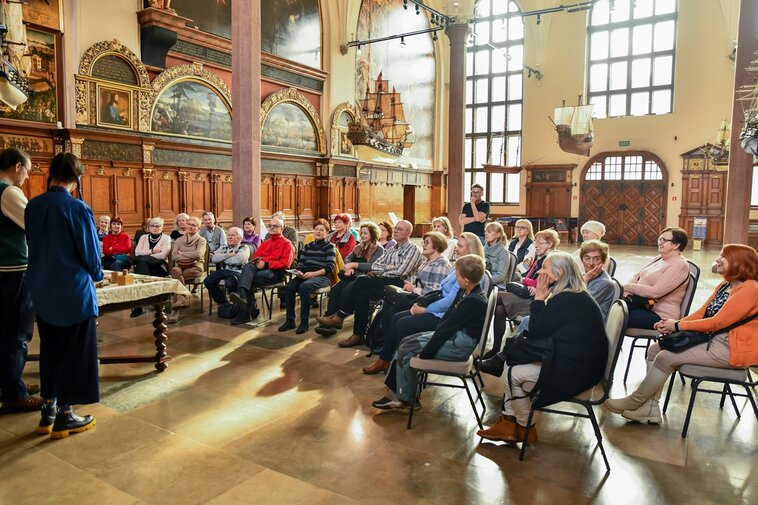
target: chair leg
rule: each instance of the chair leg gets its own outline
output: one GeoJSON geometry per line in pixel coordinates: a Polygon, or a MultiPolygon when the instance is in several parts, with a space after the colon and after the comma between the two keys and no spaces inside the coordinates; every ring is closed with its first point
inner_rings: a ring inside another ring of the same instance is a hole
{"type": "Polygon", "coordinates": [[[523,461],[527,445],[528,445],[528,436],[532,426],[532,423],[534,412],[533,402],[530,410],[526,428],[525,427],[524,438],[522,441],[522,445],[519,457],[519,461],[523,461]]]}
{"type": "Polygon", "coordinates": [[[486,413],[486,406],[483,399],[483,388],[480,388],[477,384],[477,376],[479,376],[480,381],[481,379],[478,370],[475,375],[472,379],[473,384],[477,393],[477,398],[480,402],[482,406],[483,410],[482,418],[486,413]]]}
{"type": "Polygon", "coordinates": [[[730,399],[736,415],[738,419],[741,418],[741,414],[739,410],[735,400],[734,395],[729,384],[725,384],[725,391],[728,395],[730,399]]]}
{"type": "Polygon", "coordinates": [[[200,293],[201,311],[201,315],[204,310],[204,285],[202,284],[200,284],[200,293]]]}
{"type": "Polygon", "coordinates": [[[482,421],[478,413],[474,399],[472,396],[469,388],[465,378],[464,377],[460,377],[463,383],[464,389],[465,389],[479,426],[481,430],[483,427],[482,421]]]}
{"type": "Polygon", "coordinates": [[[667,391],[666,398],[663,406],[662,413],[666,413],[669,402],[671,397],[673,386],[675,379],[676,371],[671,377],[669,381],[669,385],[667,391]]]}
{"type": "Polygon", "coordinates": [[[744,386],[744,387],[746,391],[746,395],[748,398],[752,406],[755,415],[757,420],[758,420],[758,405],[756,405],[756,401],[755,401],[753,393],[751,389],[751,386],[745,385],[744,386]]]}
{"type": "Polygon", "coordinates": [[[686,385],[685,376],[680,373],[678,373],[679,376],[682,383],[682,385],[686,385]]]}
{"type": "Polygon", "coordinates": [[[585,407],[588,413],[588,416],[591,422],[596,436],[597,442],[601,452],[602,457],[603,457],[607,473],[610,473],[610,468],[609,463],[604,447],[603,442],[603,438],[596,418],[592,406],[588,404],[584,404],[585,407]]]}
{"type": "Polygon", "coordinates": [[[682,438],[686,438],[687,433],[692,411],[694,407],[695,397],[702,379],[696,378],[692,378],[692,391],[688,407],[682,432],[682,438]]]}
{"type": "Polygon", "coordinates": [[[421,393],[419,378],[419,373],[416,373],[413,380],[411,390],[415,392],[412,397],[407,425],[407,430],[411,430],[413,416],[415,409],[416,402],[418,397],[421,393]]]}
{"type": "Polygon", "coordinates": [[[629,354],[626,366],[623,380],[623,384],[626,385],[627,380],[630,367],[635,347],[635,344],[637,340],[638,339],[634,338],[631,345],[629,350],[629,354]]]}

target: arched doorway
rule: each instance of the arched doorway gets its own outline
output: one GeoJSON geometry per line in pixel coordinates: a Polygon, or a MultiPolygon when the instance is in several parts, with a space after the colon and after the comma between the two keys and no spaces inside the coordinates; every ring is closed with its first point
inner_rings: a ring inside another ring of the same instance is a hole
{"type": "Polygon", "coordinates": [[[643,151],[637,152],[607,152],[594,156],[583,169],[581,178],[580,223],[589,220],[596,220],[605,224],[606,230],[605,242],[614,244],[653,245],[666,220],[667,182],[667,172],[660,158],[651,153],[643,151]]]}

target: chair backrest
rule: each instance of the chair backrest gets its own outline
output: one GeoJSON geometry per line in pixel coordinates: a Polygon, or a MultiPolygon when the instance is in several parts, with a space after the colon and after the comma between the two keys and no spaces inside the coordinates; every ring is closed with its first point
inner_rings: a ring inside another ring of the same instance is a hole
{"type": "Polygon", "coordinates": [[[695,295],[700,274],[700,267],[688,259],[687,261],[689,268],[689,278],[686,290],[680,306],[680,317],[686,316],[689,312],[695,295]]]}
{"type": "Polygon", "coordinates": [[[605,328],[608,345],[608,360],[606,366],[604,377],[604,394],[608,394],[612,385],[615,368],[621,349],[624,335],[626,332],[628,321],[628,309],[625,301],[618,299],[611,306],[605,324],[605,328]]]}
{"type": "Polygon", "coordinates": [[[494,286],[492,282],[492,276],[489,271],[485,270],[484,275],[481,281],[480,280],[480,285],[485,294],[485,296],[489,296],[490,292],[493,290],[494,286]]]}
{"type": "Polygon", "coordinates": [[[617,269],[617,263],[615,259],[609,255],[607,265],[606,263],[605,268],[608,273],[611,277],[614,277],[616,269],[617,269]]]}
{"type": "Polygon", "coordinates": [[[623,294],[623,286],[617,279],[613,278],[612,279],[614,287],[614,295],[613,300],[617,300],[622,298],[623,294]]]}
{"type": "Polygon", "coordinates": [[[508,250],[509,256],[509,263],[505,273],[504,284],[511,281],[518,262],[517,256],[512,252],[508,250]]]}
{"type": "Polygon", "coordinates": [[[476,348],[474,355],[478,358],[482,356],[488,339],[489,332],[493,319],[498,297],[498,293],[496,289],[492,289],[489,293],[488,298],[488,302],[480,340],[476,348]]]}

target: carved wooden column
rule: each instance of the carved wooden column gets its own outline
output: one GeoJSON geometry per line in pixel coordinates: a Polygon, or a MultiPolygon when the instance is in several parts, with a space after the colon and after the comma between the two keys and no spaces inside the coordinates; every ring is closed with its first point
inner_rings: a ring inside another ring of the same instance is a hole
{"type": "Polygon", "coordinates": [[[234,110],[233,117],[232,173],[235,181],[233,189],[233,221],[239,224],[245,216],[260,216],[261,201],[260,116],[261,93],[260,89],[261,45],[261,2],[234,1],[232,5],[232,98],[234,110]]]}
{"type": "Polygon", "coordinates": [[[735,65],[734,93],[732,117],[729,165],[726,193],[724,243],[738,243],[747,244],[748,238],[750,205],[753,170],[753,157],[741,149],[738,133],[744,124],[744,103],[737,100],[739,91],[742,86],[754,86],[754,80],[745,69],[750,65],[758,47],[758,3],[753,0],[741,0],[739,20],[737,49],[735,65]]]}
{"type": "Polygon", "coordinates": [[[221,207],[221,192],[222,190],[220,182],[221,178],[221,174],[217,173],[211,172],[210,177],[210,186],[211,206],[211,210],[217,218],[217,220],[220,215],[222,210],[221,207]]]}
{"type": "Polygon", "coordinates": [[[465,95],[466,73],[466,41],[471,29],[469,23],[459,23],[448,26],[446,33],[450,42],[449,104],[448,108],[449,120],[448,158],[447,215],[456,230],[456,235],[460,234],[462,230],[458,224],[458,220],[464,201],[464,186],[465,95]]]}
{"type": "Polygon", "coordinates": [[[83,138],[70,137],[72,138],[65,140],[64,145],[64,150],[73,154],[81,159],[82,157],[82,148],[84,140],[83,138]]]}
{"type": "Polygon", "coordinates": [[[188,207],[189,192],[190,190],[189,185],[190,173],[186,171],[178,171],[179,185],[179,206],[182,213],[187,213],[188,207]]]}
{"type": "Polygon", "coordinates": [[[155,174],[153,159],[154,145],[150,144],[142,144],[143,154],[143,162],[142,177],[144,201],[145,212],[144,217],[148,219],[154,217],[153,211],[154,205],[154,172],[155,174]]]}

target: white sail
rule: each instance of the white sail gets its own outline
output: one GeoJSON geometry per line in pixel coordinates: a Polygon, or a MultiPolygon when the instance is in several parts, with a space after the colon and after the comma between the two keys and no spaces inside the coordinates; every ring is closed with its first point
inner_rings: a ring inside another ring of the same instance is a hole
{"type": "Polygon", "coordinates": [[[575,107],[560,107],[554,109],[554,118],[553,120],[556,125],[571,125],[572,121],[572,117],[574,112],[575,107]]]}
{"type": "Polygon", "coordinates": [[[578,106],[574,108],[574,113],[571,122],[571,131],[572,135],[581,135],[589,133],[593,131],[592,124],[592,114],[594,105],[588,105],[578,106]]]}

